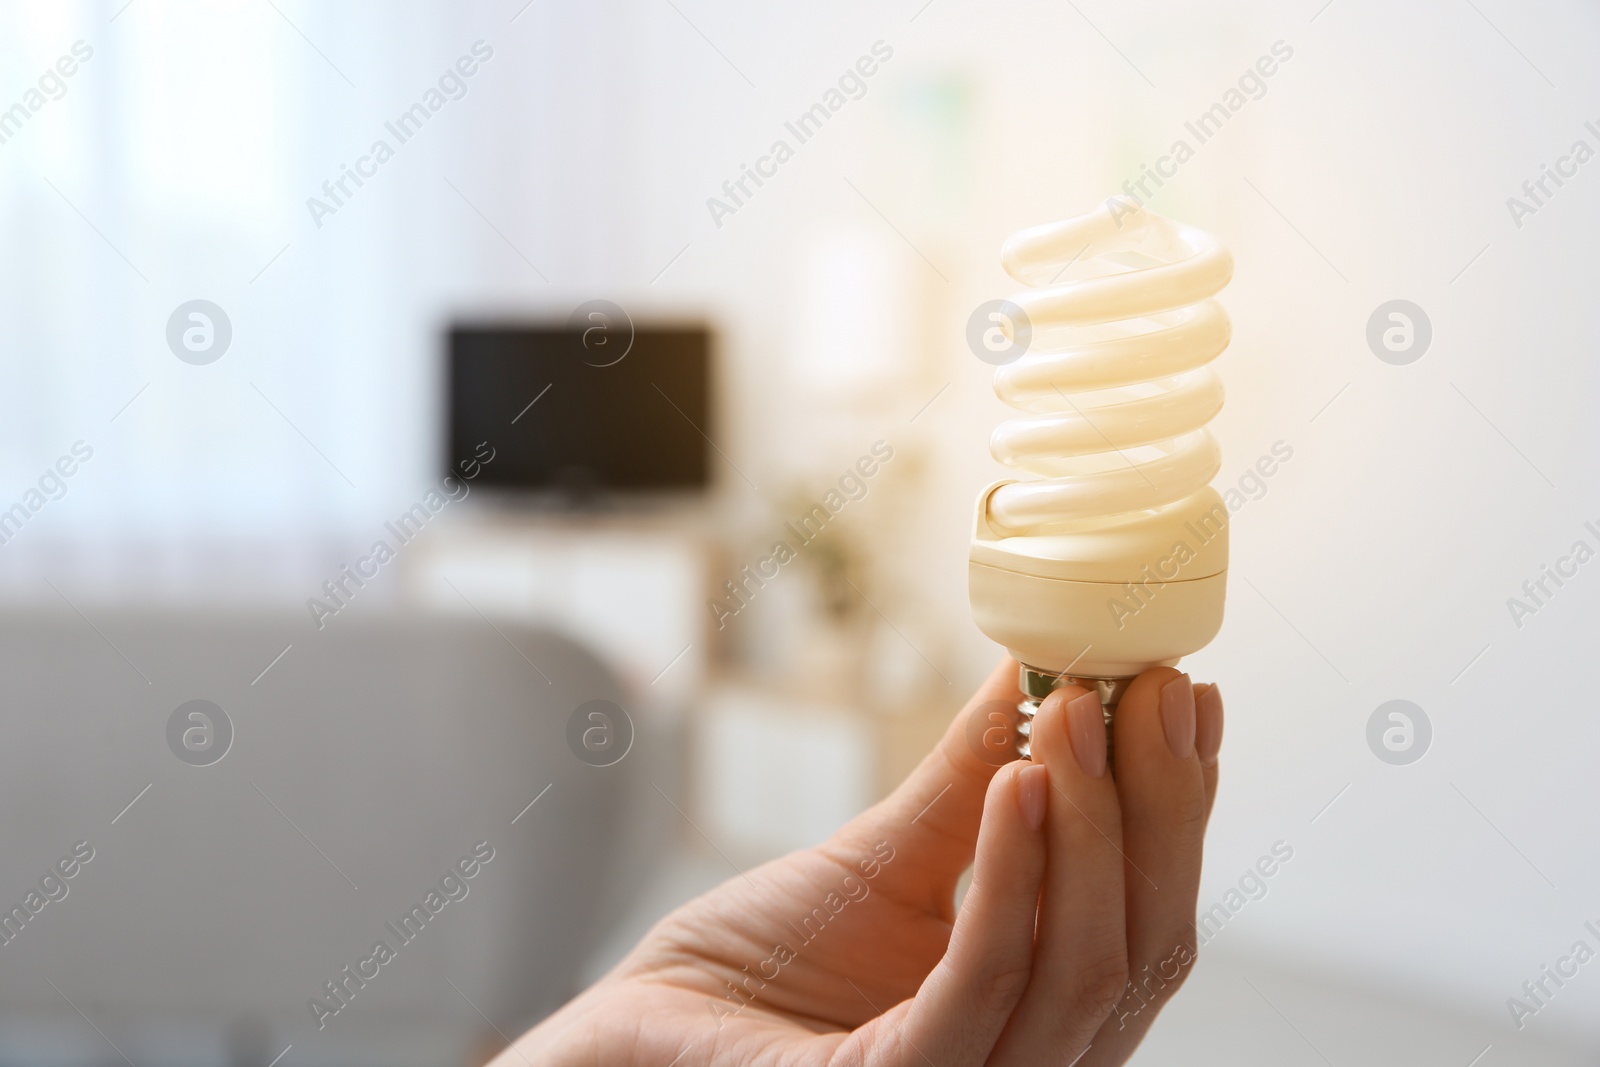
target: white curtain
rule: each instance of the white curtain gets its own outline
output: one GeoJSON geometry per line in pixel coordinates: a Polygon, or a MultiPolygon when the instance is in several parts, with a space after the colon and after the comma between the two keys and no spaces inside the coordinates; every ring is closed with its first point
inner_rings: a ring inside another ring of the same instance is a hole
{"type": "Polygon", "coordinates": [[[552,311],[597,295],[626,228],[616,183],[617,130],[603,121],[608,71],[570,49],[576,15],[521,3],[308,3],[303,0],[39,2],[0,12],[0,110],[18,105],[0,148],[0,511],[21,504],[0,527],[0,596],[56,598],[52,584],[70,596],[229,597],[300,587],[372,537],[440,477],[441,330],[453,313],[552,311]],[[191,366],[168,349],[167,320],[181,303],[212,300],[231,320],[232,344],[216,363],[191,366]],[[336,212],[315,220],[306,202],[357,165],[370,174],[359,187],[347,179],[336,212]],[[415,103],[444,102],[404,144],[386,127],[415,103]],[[59,486],[47,472],[80,441],[94,454],[59,486]],[[362,161],[381,138],[394,152],[383,164],[362,161]]]}

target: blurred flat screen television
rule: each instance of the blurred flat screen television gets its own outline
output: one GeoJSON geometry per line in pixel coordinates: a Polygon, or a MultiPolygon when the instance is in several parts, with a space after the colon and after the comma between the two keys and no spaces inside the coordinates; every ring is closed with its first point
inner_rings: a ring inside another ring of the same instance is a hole
{"type": "Polygon", "coordinates": [[[611,336],[610,347],[586,347],[583,329],[558,324],[457,324],[448,333],[447,465],[455,472],[487,441],[495,458],[483,466],[473,485],[559,505],[703,490],[709,484],[708,443],[701,431],[710,429],[710,334],[705,326],[637,326],[625,355],[616,355],[626,336],[611,336]]]}

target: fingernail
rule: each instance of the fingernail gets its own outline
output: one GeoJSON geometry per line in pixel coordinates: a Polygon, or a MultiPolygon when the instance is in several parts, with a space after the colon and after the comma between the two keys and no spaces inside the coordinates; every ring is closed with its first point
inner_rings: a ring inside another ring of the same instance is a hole
{"type": "Polygon", "coordinates": [[[1105,773],[1107,761],[1105,722],[1102,704],[1097,693],[1089,692],[1074,698],[1065,706],[1073,751],[1083,771],[1091,777],[1098,778],[1105,773]]]}
{"type": "Polygon", "coordinates": [[[1202,765],[1209,767],[1215,765],[1221,745],[1224,719],[1223,705],[1219,687],[1211,683],[1196,695],[1196,728],[1195,743],[1202,765]]]}
{"type": "Polygon", "coordinates": [[[1178,759],[1187,759],[1194,752],[1196,733],[1196,711],[1194,695],[1190,677],[1185,674],[1171,680],[1160,691],[1159,705],[1166,738],[1172,752],[1178,759]]]}
{"type": "Polygon", "coordinates": [[[1023,768],[1017,775],[1017,799],[1022,818],[1029,829],[1036,831],[1042,826],[1045,818],[1048,796],[1048,770],[1044,764],[1032,764],[1023,768]]]}

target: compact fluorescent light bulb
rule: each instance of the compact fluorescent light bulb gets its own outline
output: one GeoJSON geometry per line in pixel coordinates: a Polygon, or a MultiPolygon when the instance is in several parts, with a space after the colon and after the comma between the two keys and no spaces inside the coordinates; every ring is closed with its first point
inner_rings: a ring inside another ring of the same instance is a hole
{"type": "MultiPolygon", "coordinates": [[[[976,623],[1022,663],[1024,757],[1032,715],[1052,687],[1070,682],[1099,690],[1108,722],[1126,684],[1146,667],[1169,665],[1207,645],[1221,627],[1226,580],[1228,510],[1209,482],[1220,469],[1220,449],[1206,426],[1223,405],[1222,383],[1207,365],[1227,347],[1231,333],[1229,317],[1213,298],[1232,278],[1232,257],[1214,237],[1152,213],[1130,198],[1114,197],[1093,213],[1012,234],[1001,251],[1004,268],[1027,289],[1010,299],[1024,313],[1031,338],[1022,356],[995,371],[994,386],[1001,399],[1024,413],[995,429],[990,448],[998,461],[1030,477],[995,482],[977,500],[969,563],[969,593],[976,623]]],[[[1023,334],[1018,320],[1001,327],[1016,341],[1023,334]]]]}

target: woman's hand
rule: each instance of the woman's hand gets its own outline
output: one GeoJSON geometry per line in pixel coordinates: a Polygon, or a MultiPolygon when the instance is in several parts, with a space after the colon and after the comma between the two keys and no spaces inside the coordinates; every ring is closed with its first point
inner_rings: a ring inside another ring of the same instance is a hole
{"type": "Polygon", "coordinates": [[[665,917],[613,972],[509,1047],[493,1067],[561,1065],[680,1067],[751,1065],[937,1067],[1121,1064],[1125,1062],[1195,961],[1195,912],[1205,826],[1215,793],[1223,711],[1218,691],[1169,668],[1150,669],[1129,685],[1115,717],[1116,777],[1109,775],[1099,698],[1076,687],[1061,688],[1044,701],[1033,727],[1033,761],[1000,762],[980,743],[989,715],[1020,700],[1017,663],[1007,658],[973,697],[937,747],[890,797],[857,817],[821,846],[789,855],[727,882],[665,917]],[[954,902],[958,879],[975,862],[973,879],[958,915],[954,902]]]}

